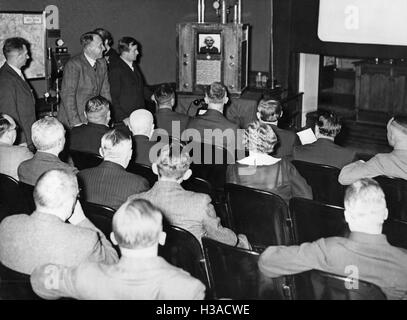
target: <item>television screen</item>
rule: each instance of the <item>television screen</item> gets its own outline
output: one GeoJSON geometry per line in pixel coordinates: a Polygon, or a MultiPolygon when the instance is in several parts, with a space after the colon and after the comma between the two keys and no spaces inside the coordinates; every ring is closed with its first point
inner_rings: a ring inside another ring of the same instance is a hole
{"type": "Polygon", "coordinates": [[[198,54],[215,55],[219,55],[221,52],[221,37],[220,33],[199,33],[198,36],[198,54]]]}
{"type": "Polygon", "coordinates": [[[407,45],[405,33],[407,26],[406,11],[407,13],[407,0],[402,0],[320,0],[319,10],[318,35],[321,41],[387,45],[399,45],[403,46],[407,45]]]}

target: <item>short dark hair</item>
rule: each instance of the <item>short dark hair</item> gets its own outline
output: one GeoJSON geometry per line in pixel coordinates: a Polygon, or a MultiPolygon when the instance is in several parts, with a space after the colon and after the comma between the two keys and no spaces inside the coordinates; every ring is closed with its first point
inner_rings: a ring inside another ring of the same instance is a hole
{"type": "Polygon", "coordinates": [[[166,83],[161,85],[154,91],[154,95],[156,102],[160,105],[170,102],[175,96],[175,93],[173,89],[170,84],[166,83]]]}
{"type": "Polygon", "coordinates": [[[96,113],[101,112],[101,111],[106,109],[106,107],[109,111],[110,101],[105,98],[99,95],[100,96],[97,96],[93,97],[86,102],[85,109],[86,113],[96,113]]]}
{"type": "Polygon", "coordinates": [[[101,28],[96,28],[96,29],[92,31],[96,33],[102,38],[103,43],[105,43],[105,40],[108,40],[108,45],[111,46],[113,45],[113,38],[111,34],[108,30],[101,28]]]}
{"type": "Polygon", "coordinates": [[[260,115],[260,119],[258,120],[265,122],[273,122],[278,121],[281,115],[282,109],[281,103],[279,101],[271,99],[265,100],[267,99],[262,99],[259,103],[257,109],[260,115]]]}
{"type": "Polygon", "coordinates": [[[129,50],[130,45],[139,45],[135,38],[129,37],[126,36],[121,38],[118,43],[118,52],[120,55],[123,51],[124,52],[130,51],[129,50]]]}
{"type": "Polygon", "coordinates": [[[30,47],[30,43],[25,39],[20,37],[12,37],[14,38],[9,38],[5,40],[3,47],[3,53],[6,59],[8,59],[10,53],[14,51],[21,51],[25,48],[22,47],[25,46],[28,51],[30,47]]]}
{"type": "Polygon", "coordinates": [[[332,111],[322,111],[319,115],[318,119],[316,123],[319,129],[319,131],[322,135],[330,137],[336,137],[339,133],[341,129],[341,124],[336,114],[332,111]]]}
{"type": "Polygon", "coordinates": [[[92,32],[87,32],[83,34],[82,34],[80,38],[80,44],[81,44],[83,48],[85,48],[93,41],[95,36],[96,36],[100,37],[98,33],[92,32]]]}

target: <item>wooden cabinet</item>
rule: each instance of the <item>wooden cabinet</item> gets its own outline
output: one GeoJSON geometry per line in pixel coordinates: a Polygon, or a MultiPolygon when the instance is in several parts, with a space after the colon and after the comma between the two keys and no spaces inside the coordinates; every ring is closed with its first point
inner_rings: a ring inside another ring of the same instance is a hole
{"type": "Polygon", "coordinates": [[[355,63],[356,67],[355,90],[355,100],[356,116],[359,121],[378,119],[380,118],[387,119],[394,114],[399,113],[407,115],[407,65],[379,64],[364,62],[355,63]]]}

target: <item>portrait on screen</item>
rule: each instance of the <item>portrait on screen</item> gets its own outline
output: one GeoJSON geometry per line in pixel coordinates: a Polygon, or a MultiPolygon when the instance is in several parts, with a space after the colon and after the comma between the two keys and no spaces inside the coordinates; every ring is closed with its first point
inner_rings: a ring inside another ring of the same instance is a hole
{"type": "Polygon", "coordinates": [[[220,34],[215,34],[201,33],[199,34],[198,35],[198,44],[199,54],[220,54],[221,50],[221,38],[220,34]]]}

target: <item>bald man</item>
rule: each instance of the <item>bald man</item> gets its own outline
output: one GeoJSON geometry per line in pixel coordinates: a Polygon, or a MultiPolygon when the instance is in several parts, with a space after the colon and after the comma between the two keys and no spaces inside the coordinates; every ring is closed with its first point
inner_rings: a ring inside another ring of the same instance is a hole
{"type": "Polygon", "coordinates": [[[32,158],[34,156],[29,149],[25,146],[21,146],[14,145],[17,135],[17,127],[15,122],[9,115],[0,113],[0,173],[8,175],[18,180],[18,175],[17,170],[19,165],[24,161],[32,158]]]}
{"type": "Polygon", "coordinates": [[[154,119],[152,113],[144,109],[139,109],[132,112],[130,116],[128,125],[133,137],[133,154],[132,161],[150,166],[152,165],[152,160],[149,155],[150,149],[154,146],[156,142],[150,140],[154,131],[154,119]]]}
{"type": "Polygon", "coordinates": [[[387,125],[387,136],[389,144],[395,149],[390,153],[380,153],[376,155],[367,162],[360,160],[352,163],[342,168],[338,180],[343,185],[348,185],[362,178],[371,178],[382,175],[400,178],[407,180],[407,116],[396,116],[390,119],[387,125]]]}
{"type": "Polygon", "coordinates": [[[79,192],[76,176],[67,170],[58,169],[45,172],[38,180],[35,186],[33,195],[36,209],[32,214],[20,214],[7,217],[0,223],[0,262],[5,266],[16,271],[30,275],[35,268],[46,263],[54,263],[75,266],[85,261],[103,262],[109,264],[115,263],[118,259],[116,251],[100,230],[95,227],[85,216],[77,199],[79,192]]]}

